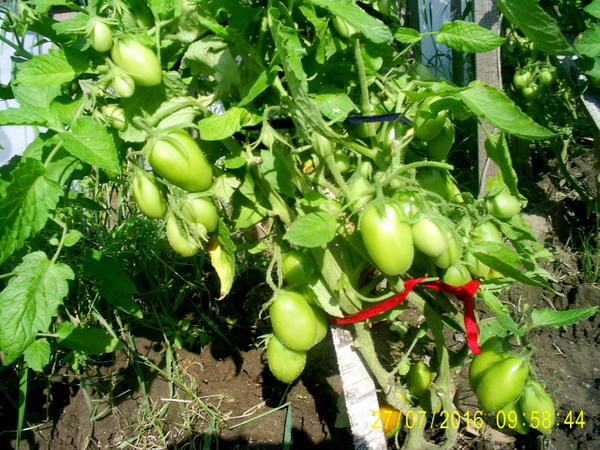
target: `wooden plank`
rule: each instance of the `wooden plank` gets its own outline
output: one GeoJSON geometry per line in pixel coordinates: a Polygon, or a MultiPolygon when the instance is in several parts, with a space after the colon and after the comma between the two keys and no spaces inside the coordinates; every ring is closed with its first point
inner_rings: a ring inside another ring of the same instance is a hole
{"type": "MultiPolygon", "coordinates": [[[[500,50],[501,49],[497,48],[489,52],[475,54],[476,78],[488,84],[496,87],[502,90],[500,50]]],[[[478,169],[480,191],[479,192],[479,197],[485,196],[486,192],[486,181],[497,174],[499,170],[498,166],[488,157],[484,146],[486,138],[485,133],[481,125],[478,128],[478,151],[479,171],[478,169]]],[[[500,31],[500,14],[495,1],[489,0],[478,0],[474,2],[474,22],[497,33],[500,31]]],[[[497,130],[488,123],[483,124],[490,131],[494,132],[497,130]]]]}
{"type": "Polygon", "coordinates": [[[374,428],[373,425],[377,417],[373,412],[379,410],[379,405],[375,390],[375,385],[353,345],[353,338],[351,332],[341,327],[332,327],[331,329],[345,400],[346,407],[356,450],[387,450],[387,443],[382,428],[374,428]]]}

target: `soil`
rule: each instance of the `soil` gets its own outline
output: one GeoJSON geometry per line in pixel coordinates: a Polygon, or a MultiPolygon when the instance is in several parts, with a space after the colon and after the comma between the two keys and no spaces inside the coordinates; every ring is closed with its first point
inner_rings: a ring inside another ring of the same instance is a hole
{"type": "MultiPolygon", "coordinates": [[[[46,423],[34,433],[27,432],[22,447],[58,450],[94,448],[195,448],[211,442],[205,448],[234,449],[281,449],[288,414],[291,410],[293,448],[353,448],[352,438],[338,407],[342,390],[331,340],[327,338],[310,352],[307,368],[287,393],[283,384],[274,379],[265,365],[263,350],[252,347],[262,332],[267,332],[257,320],[260,302],[238,316],[237,326],[244,331],[236,334],[236,327],[229,330],[230,345],[218,337],[200,349],[190,350],[178,349],[173,352],[178,361],[179,373],[173,377],[183,384],[174,386],[156,370],[141,365],[133,366],[124,352],[118,352],[115,360],[99,368],[98,377],[107,383],[81,383],[82,388],[75,388],[72,383],[54,383],[51,389],[52,406],[48,418],[33,423],[46,423]],[[145,379],[146,394],[139,387],[138,378],[145,379]],[[215,410],[221,413],[222,421],[211,420],[215,410]],[[274,410],[288,401],[290,406],[274,410]],[[112,386],[107,391],[97,386],[112,386]]],[[[600,315],[595,315],[576,326],[557,328],[540,328],[530,332],[530,342],[538,349],[532,360],[535,373],[555,399],[558,415],[556,428],[548,438],[535,433],[516,437],[488,427],[483,430],[463,429],[456,449],[600,449],[600,315]],[[583,419],[584,425],[567,423],[583,419]]],[[[556,277],[555,294],[521,285],[513,287],[504,299],[519,305],[527,303],[533,308],[567,309],[600,306],[600,285],[583,281],[577,230],[589,233],[592,229],[581,202],[548,175],[530,183],[523,183],[525,194],[531,201],[525,216],[545,245],[557,258],[545,267],[556,277]]],[[[167,352],[158,339],[141,335],[133,337],[137,350],[161,370],[167,370],[167,352]]],[[[476,398],[468,387],[465,364],[456,390],[455,405],[462,411],[478,409],[476,398]]],[[[572,162],[573,175],[580,181],[595,180],[596,173],[590,152],[572,162]]],[[[451,350],[465,343],[461,335],[448,334],[451,350]]],[[[1,422],[15,412],[8,405],[0,405],[1,422]]],[[[14,434],[0,434],[0,447],[13,448],[14,441],[1,441],[14,434]]],[[[412,323],[423,319],[419,315],[406,312],[412,323]]],[[[32,397],[45,398],[43,390],[30,393],[32,397]]],[[[377,345],[384,346],[389,337],[383,334],[377,345]]],[[[29,410],[45,406],[32,403],[29,410]]],[[[391,345],[387,351],[392,352],[398,348],[391,345]]],[[[230,314],[235,316],[234,302],[230,314]]]]}

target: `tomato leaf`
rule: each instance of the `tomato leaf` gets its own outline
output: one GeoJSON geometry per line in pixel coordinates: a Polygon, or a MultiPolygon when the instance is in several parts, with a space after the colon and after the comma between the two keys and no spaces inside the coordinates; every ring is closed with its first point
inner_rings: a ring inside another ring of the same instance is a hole
{"type": "Polygon", "coordinates": [[[512,159],[506,138],[504,134],[500,133],[496,135],[492,135],[484,126],[483,129],[487,136],[487,140],[485,143],[485,147],[487,154],[499,167],[502,175],[502,179],[513,195],[518,196],[518,190],[517,186],[518,178],[515,170],[514,169],[512,159]]]}
{"type": "Polygon", "coordinates": [[[236,247],[230,237],[230,233],[227,227],[223,221],[219,219],[218,232],[217,236],[213,236],[209,242],[207,249],[212,264],[220,280],[220,299],[224,298],[230,291],[235,277],[235,255],[236,247]]]}
{"type": "Polygon", "coordinates": [[[474,81],[468,85],[465,89],[451,95],[462,101],[474,114],[483,118],[491,124],[499,129],[508,133],[524,139],[539,139],[553,137],[554,133],[540,125],[536,123],[528,116],[502,92],[493,86],[487,85],[479,81],[474,81]]]}
{"type": "Polygon", "coordinates": [[[304,247],[318,247],[329,242],[335,237],[337,225],[335,217],[328,213],[320,211],[308,214],[297,219],[293,222],[284,236],[284,238],[296,245],[304,247]]]}
{"type": "Polygon", "coordinates": [[[269,150],[262,150],[261,153],[262,164],[260,164],[260,169],[266,180],[280,192],[290,197],[295,197],[296,190],[293,181],[294,174],[292,171],[295,163],[289,157],[289,152],[283,152],[281,146],[277,146],[269,150]]]}
{"type": "Polygon", "coordinates": [[[394,34],[394,39],[401,43],[410,44],[418,42],[422,39],[423,35],[416,30],[411,28],[399,27],[394,34]]]}
{"type": "Polygon", "coordinates": [[[597,313],[599,307],[591,307],[589,308],[582,308],[563,311],[558,311],[551,309],[534,309],[531,313],[531,325],[529,325],[528,329],[544,326],[552,326],[557,328],[576,324],[587,319],[597,313]]]}
{"type": "Polygon", "coordinates": [[[595,23],[592,28],[588,28],[579,38],[575,40],[574,45],[578,53],[592,58],[600,56],[600,24],[595,23]]]}
{"type": "Polygon", "coordinates": [[[345,120],[350,112],[358,109],[350,97],[343,93],[336,93],[334,94],[321,94],[315,96],[315,100],[319,109],[324,116],[335,122],[341,122],[345,120]]]}
{"type": "Polygon", "coordinates": [[[595,0],[591,3],[582,9],[584,10],[584,11],[596,18],[600,19],[600,0],[595,0]]]}
{"type": "Polygon", "coordinates": [[[111,134],[107,131],[105,127],[91,117],[85,116],[76,120],[73,124],[70,130],[60,133],[59,136],[64,142],[64,147],[74,156],[91,165],[115,172],[120,173],[121,169],[114,140],[111,134]]]}
{"type": "Polygon", "coordinates": [[[534,42],[535,46],[544,52],[553,55],[569,55],[574,54],[573,48],[568,43],[563,36],[555,20],[550,17],[542,8],[539,4],[537,0],[497,0],[498,7],[508,21],[515,25],[530,39],[534,42]]]}
{"type": "Polygon", "coordinates": [[[468,52],[484,52],[492,50],[503,44],[506,39],[487,29],[475,23],[456,20],[457,21],[447,22],[442,25],[435,36],[435,40],[439,43],[444,44],[456,50],[468,52]]]}
{"type": "Polygon", "coordinates": [[[66,54],[65,51],[52,49],[46,54],[36,55],[30,60],[20,65],[15,82],[21,84],[28,86],[37,86],[60,85],[73,80],[80,73],[84,71],[87,66],[84,58],[80,52],[68,51],[66,54]]]}
{"type": "Polygon", "coordinates": [[[12,181],[5,188],[7,194],[0,199],[0,263],[4,261],[16,250],[22,247],[27,239],[41,230],[45,225],[50,213],[56,206],[63,191],[57,183],[46,178],[44,166],[39,161],[29,158],[23,158],[18,167],[11,172],[12,181]]]}
{"type": "Polygon", "coordinates": [[[198,127],[200,135],[200,139],[210,141],[222,140],[241,130],[243,126],[254,125],[260,121],[259,117],[252,114],[246,109],[237,107],[233,107],[221,114],[218,114],[202,119],[198,123],[198,127]]]}
{"type": "Polygon", "coordinates": [[[25,361],[29,367],[38,372],[42,372],[43,368],[50,362],[51,350],[50,345],[46,339],[42,338],[34,341],[26,348],[23,355],[25,361]]]}
{"type": "Polygon", "coordinates": [[[74,279],[74,274],[70,267],[64,264],[56,264],[49,260],[43,252],[39,251],[28,254],[24,257],[21,264],[14,269],[15,276],[10,279],[6,287],[0,294],[0,320],[3,324],[0,328],[0,349],[5,352],[5,363],[9,364],[21,355],[34,340],[38,332],[47,332],[50,326],[52,317],[56,316],[58,308],[62,303],[68,292],[68,280],[74,279]]]}
{"type": "Polygon", "coordinates": [[[95,355],[108,353],[113,351],[122,344],[118,339],[112,336],[102,329],[97,327],[79,328],[69,322],[58,323],[56,334],[59,336],[57,342],[63,347],[73,350],[95,355]]]}

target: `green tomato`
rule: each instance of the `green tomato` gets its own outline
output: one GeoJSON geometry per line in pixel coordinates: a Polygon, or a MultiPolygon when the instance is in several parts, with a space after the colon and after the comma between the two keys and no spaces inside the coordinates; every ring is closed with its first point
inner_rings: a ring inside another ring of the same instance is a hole
{"type": "Polygon", "coordinates": [[[443,276],[442,281],[447,284],[454,286],[463,286],[471,281],[471,276],[467,268],[462,264],[455,264],[447,269],[443,276]]]}
{"type": "Polygon", "coordinates": [[[142,86],[155,86],[161,83],[162,75],[162,71],[160,63],[155,53],[149,48],[133,38],[125,38],[114,43],[111,52],[111,57],[114,63],[122,69],[135,80],[136,83],[142,86]]]}
{"type": "Polygon", "coordinates": [[[332,20],[333,27],[341,37],[345,38],[349,38],[355,34],[357,30],[345,21],[338,16],[335,16],[332,20]]]}
{"type": "Polygon", "coordinates": [[[298,251],[291,251],[284,254],[282,258],[282,268],[285,279],[290,286],[299,286],[306,285],[311,277],[313,272],[313,266],[308,264],[307,259],[303,254],[298,251]]]}
{"type": "Polygon", "coordinates": [[[540,85],[546,87],[550,87],[556,80],[556,69],[553,67],[547,67],[542,69],[541,69],[538,75],[540,85]]]}
{"type": "Polygon", "coordinates": [[[397,209],[391,201],[381,204],[372,204],[363,211],[359,221],[359,230],[368,253],[377,267],[386,275],[400,275],[407,271],[412,264],[414,256],[414,249],[410,225],[402,221],[397,209]]]}
{"type": "Polygon", "coordinates": [[[411,225],[413,241],[415,248],[431,258],[436,258],[443,254],[448,249],[448,243],[446,237],[446,233],[436,224],[427,218],[421,217],[411,225]]]}
{"type": "Polygon", "coordinates": [[[443,128],[446,121],[447,110],[440,111],[436,113],[432,113],[431,106],[435,101],[441,99],[438,97],[430,97],[424,101],[414,120],[415,130],[415,136],[420,139],[426,141],[431,141],[439,135],[443,128]]]}
{"type": "Polygon", "coordinates": [[[503,238],[502,234],[495,224],[491,221],[485,221],[475,226],[471,234],[471,239],[475,241],[494,242],[503,243],[503,238]]]}
{"type": "Polygon", "coordinates": [[[195,140],[185,131],[181,129],[169,133],[166,137],[159,138],[148,150],[147,158],[153,169],[162,177],[179,187],[191,192],[197,192],[207,190],[212,184],[212,168],[195,140]]]}
{"type": "Polygon", "coordinates": [[[285,383],[292,383],[302,372],[306,363],[306,352],[294,350],[287,347],[274,335],[272,335],[267,346],[267,362],[270,370],[277,379],[285,383]]]}
{"type": "Polygon", "coordinates": [[[163,191],[160,185],[152,174],[142,170],[137,170],[132,181],[132,187],[134,198],[138,206],[142,213],[149,217],[159,219],[163,218],[166,214],[167,210],[167,205],[165,201],[163,191]]]}
{"type": "Polygon", "coordinates": [[[334,155],[336,166],[340,173],[344,173],[348,171],[349,170],[351,165],[351,161],[348,155],[341,151],[336,151],[334,155]]]}
{"type": "Polygon", "coordinates": [[[291,349],[299,351],[305,351],[312,347],[316,341],[318,336],[317,331],[318,326],[314,310],[303,295],[293,290],[282,290],[277,293],[270,307],[270,316],[273,329],[275,334],[284,345],[291,349]]]}
{"type": "Polygon", "coordinates": [[[208,233],[213,232],[217,229],[219,217],[217,210],[212,200],[208,197],[197,194],[188,194],[183,201],[180,207],[182,216],[190,222],[202,225],[208,233]]]}
{"type": "Polygon", "coordinates": [[[423,362],[421,361],[413,365],[412,365],[406,376],[407,386],[410,393],[414,398],[418,398],[422,396],[430,385],[432,378],[431,369],[423,362]]]}
{"type": "Polygon", "coordinates": [[[353,203],[353,209],[356,210],[362,209],[365,205],[369,203],[374,193],[370,190],[372,186],[368,179],[357,173],[352,176],[348,183],[349,195],[348,200],[353,203]]]}
{"type": "Polygon", "coordinates": [[[102,107],[101,110],[102,114],[106,117],[111,126],[118,130],[123,130],[126,126],[125,114],[123,109],[118,106],[114,104],[110,104],[102,107]]]}
{"type": "Polygon", "coordinates": [[[324,339],[327,334],[329,325],[328,322],[328,318],[324,311],[320,308],[313,305],[311,305],[317,322],[317,331],[315,340],[313,346],[318,344],[324,339]]]}
{"type": "Polygon", "coordinates": [[[429,142],[426,148],[429,155],[433,160],[441,161],[445,161],[455,141],[455,133],[454,126],[448,118],[438,136],[429,142]]]}
{"type": "Polygon", "coordinates": [[[521,205],[518,199],[506,191],[502,191],[489,200],[489,204],[490,212],[496,217],[502,219],[509,219],[517,214],[521,211],[521,205]]]}
{"type": "Polygon", "coordinates": [[[438,267],[442,269],[447,269],[451,266],[455,264],[460,258],[462,254],[462,246],[458,240],[453,235],[449,234],[447,238],[448,246],[446,250],[439,256],[433,260],[434,264],[438,267]]]}
{"type": "Polygon", "coordinates": [[[167,238],[171,246],[176,252],[185,257],[191,257],[198,253],[200,246],[197,241],[190,236],[173,215],[170,215],[167,220],[166,229],[167,238]]]}
{"type": "Polygon", "coordinates": [[[91,46],[97,51],[102,53],[110,50],[113,45],[112,34],[111,28],[104,22],[95,18],[89,37],[91,46]]]}
{"type": "Polygon", "coordinates": [[[530,430],[523,415],[522,410],[518,402],[514,402],[499,410],[496,416],[496,424],[503,430],[509,429],[523,435],[528,434],[529,430],[530,430]]]}
{"type": "Polygon", "coordinates": [[[509,343],[504,339],[494,336],[485,341],[485,342],[481,347],[481,354],[475,355],[469,367],[469,385],[474,392],[483,374],[483,373],[497,363],[505,359],[510,355],[511,347],[509,343]]]}
{"type": "Polygon", "coordinates": [[[555,423],[556,415],[556,409],[553,400],[539,383],[533,380],[528,380],[522,392],[519,400],[519,404],[522,410],[525,419],[531,427],[536,429],[542,433],[547,435],[551,434],[553,428],[555,423]]]}
{"type": "Polygon", "coordinates": [[[487,410],[494,413],[517,400],[523,389],[526,381],[529,375],[529,364],[525,359],[515,356],[511,356],[495,364],[486,370],[481,376],[476,386],[475,391],[482,406],[487,410]]]}
{"type": "Polygon", "coordinates": [[[483,278],[487,276],[490,271],[489,267],[480,261],[471,253],[467,252],[465,256],[465,261],[467,265],[468,269],[473,276],[483,278]]]}
{"type": "Polygon", "coordinates": [[[112,82],[112,86],[115,91],[120,97],[125,98],[131,97],[135,92],[135,83],[132,77],[124,73],[119,74],[115,75],[112,82]]]}
{"type": "Polygon", "coordinates": [[[422,208],[422,200],[418,193],[410,191],[401,191],[396,193],[392,196],[396,203],[400,219],[406,222],[413,222],[419,215],[422,208]]]}
{"type": "Polygon", "coordinates": [[[521,89],[521,93],[524,99],[528,100],[528,101],[537,99],[540,97],[541,91],[538,84],[534,83],[530,83],[530,84],[521,89]]]}
{"type": "Polygon", "coordinates": [[[434,193],[440,196],[446,200],[451,201],[455,194],[450,189],[449,180],[445,171],[436,168],[428,167],[422,167],[417,170],[416,177],[421,187],[434,193]]]}
{"type": "Polygon", "coordinates": [[[519,71],[521,72],[516,72],[513,78],[513,84],[515,88],[522,89],[526,87],[530,82],[532,78],[532,73],[529,71],[519,71]]]}

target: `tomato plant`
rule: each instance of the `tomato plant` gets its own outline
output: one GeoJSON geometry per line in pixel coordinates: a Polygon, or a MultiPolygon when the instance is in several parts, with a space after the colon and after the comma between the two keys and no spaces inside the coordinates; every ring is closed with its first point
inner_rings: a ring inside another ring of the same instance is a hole
{"type": "Polygon", "coordinates": [[[436,258],[442,255],[448,248],[448,244],[446,234],[442,229],[432,221],[424,216],[415,221],[411,226],[413,241],[415,248],[431,258],[436,258]]]}
{"type": "Polygon", "coordinates": [[[490,212],[496,217],[502,219],[508,219],[518,214],[521,210],[521,205],[518,199],[505,191],[503,191],[489,199],[490,212]]]}
{"type": "Polygon", "coordinates": [[[282,269],[286,282],[291,286],[299,286],[307,284],[313,273],[313,266],[307,262],[307,257],[298,251],[288,251],[282,257],[282,269]]]}
{"type": "Polygon", "coordinates": [[[113,43],[111,53],[111,58],[116,65],[134,79],[136,83],[142,86],[155,86],[161,83],[162,75],[162,69],[157,56],[151,49],[133,38],[125,37],[113,43]]]}
{"type": "Polygon", "coordinates": [[[107,52],[112,48],[113,42],[112,32],[110,28],[106,23],[101,20],[96,19],[92,22],[91,26],[90,35],[90,44],[96,51],[101,52],[107,52]]]}
{"type": "Polygon", "coordinates": [[[270,337],[267,347],[267,362],[270,370],[277,379],[285,383],[290,383],[296,379],[303,371],[306,363],[306,352],[294,350],[287,347],[274,335],[270,337]]]}
{"type": "Polygon", "coordinates": [[[496,412],[517,400],[522,391],[529,374],[529,364],[525,359],[515,356],[510,356],[494,364],[482,373],[476,384],[475,391],[482,406],[487,410],[491,412],[496,412]]]}
{"type": "Polygon", "coordinates": [[[142,170],[137,170],[132,181],[132,189],[135,200],[140,210],[149,217],[160,219],[166,215],[167,210],[167,206],[162,189],[156,179],[150,174],[142,170]]]}
{"type": "Polygon", "coordinates": [[[430,367],[422,361],[420,361],[413,365],[412,365],[406,377],[407,384],[409,392],[414,398],[418,398],[422,396],[430,385],[432,378],[430,367]]]}
{"type": "Polygon", "coordinates": [[[538,382],[530,379],[526,383],[519,400],[519,405],[528,424],[533,428],[547,435],[551,433],[556,421],[556,408],[552,399],[538,382]]]}
{"type": "Polygon", "coordinates": [[[219,217],[216,207],[209,197],[204,196],[197,194],[189,194],[184,199],[180,206],[180,210],[183,217],[189,221],[189,222],[202,225],[209,233],[214,231],[217,229],[219,217]]]}
{"type": "Polygon", "coordinates": [[[317,324],[317,320],[314,312],[304,296],[292,290],[281,290],[275,297],[269,309],[272,326],[275,334],[284,345],[291,349],[301,351],[305,351],[311,348],[317,340],[318,335],[317,324]]]}
{"type": "Polygon", "coordinates": [[[166,224],[166,235],[169,243],[174,250],[182,256],[187,257],[194,256],[200,250],[200,246],[198,242],[189,232],[181,222],[173,215],[169,215],[166,224]]]}
{"type": "Polygon", "coordinates": [[[132,96],[135,92],[135,83],[132,77],[124,73],[120,73],[115,75],[112,82],[112,86],[115,91],[120,97],[124,98],[128,98],[132,96]]]}
{"type": "Polygon", "coordinates": [[[497,363],[505,359],[509,356],[511,348],[508,342],[504,339],[495,336],[488,339],[481,347],[481,353],[474,357],[469,367],[469,383],[472,390],[475,390],[484,372],[497,363]]]}

